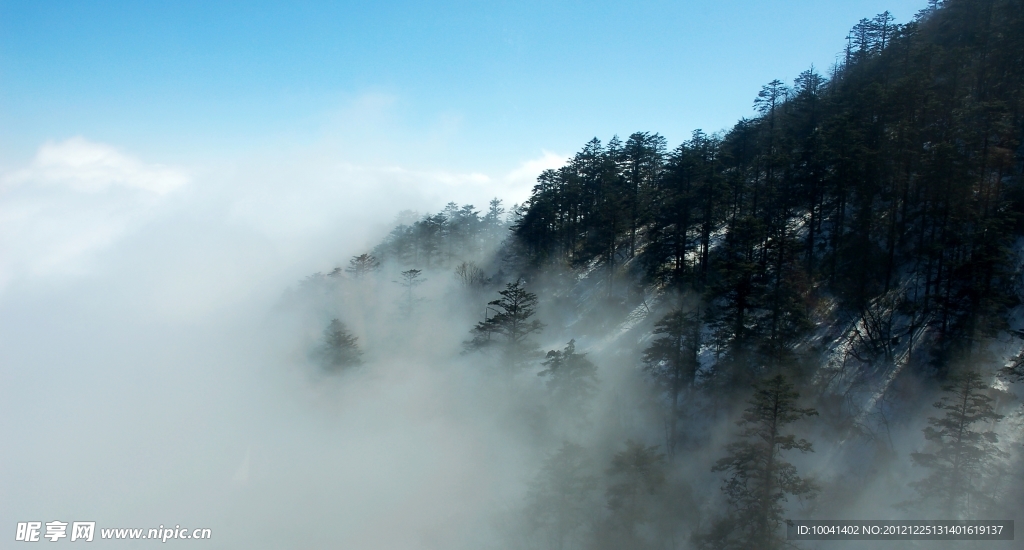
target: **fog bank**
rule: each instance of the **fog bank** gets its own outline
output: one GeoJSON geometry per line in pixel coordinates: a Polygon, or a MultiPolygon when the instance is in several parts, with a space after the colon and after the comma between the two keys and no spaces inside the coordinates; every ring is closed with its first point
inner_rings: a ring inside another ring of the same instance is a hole
{"type": "MultiPolygon", "coordinates": [[[[465,362],[439,362],[445,354],[418,352],[416,343],[461,340],[465,326],[424,321],[412,339],[401,332],[362,335],[364,341],[410,346],[404,354],[369,358],[366,367],[343,378],[325,378],[312,367],[307,350],[323,328],[315,312],[288,302],[303,276],[334,267],[380,238],[400,209],[435,206],[441,193],[467,196],[479,191],[413,171],[301,164],[302,159],[273,159],[250,166],[193,170],[144,163],[108,146],[78,139],[45,146],[27,167],[5,177],[0,206],[5,236],[0,289],[0,433],[9,444],[0,462],[0,514],[9,522],[96,521],[98,528],[209,527],[214,535],[203,547],[261,548],[341,546],[365,548],[480,548],[503,500],[516,501],[531,453],[501,416],[508,403],[465,362]]],[[[381,300],[390,300],[399,290],[382,288],[381,300]]],[[[379,319],[365,330],[388,326],[379,319]]]]}

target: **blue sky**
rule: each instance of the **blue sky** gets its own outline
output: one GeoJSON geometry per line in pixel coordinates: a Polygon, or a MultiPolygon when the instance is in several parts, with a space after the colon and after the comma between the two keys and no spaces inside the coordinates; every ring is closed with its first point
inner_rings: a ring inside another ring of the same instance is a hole
{"type": "Polygon", "coordinates": [[[124,148],[153,159],[181,163],[263,147],[298,146],[365,128],[344,126],[337,113],[372,111],[362,124],[380,123],[393,136],[374,145],[406,149],[374,153],[395,163],[465,171],[507,170],[545,150],[571,154],[588,139],[641,130],[662,132],[674,145],[696,128],[716,131],[751,113],[750,103],[761,85],[775,77],[788,81],[813,64],[824,72],[843,46],[845,33],[859,19],[889,9],[899,21],[908,21],[925,2],[917,0],[629,2],[533,1],[501,2],[167,2],[9,1],[0,1],[0,145],[5,150],[0,160],[8,169],[28,158],[41,142],[79,136],[124,148]]]}
{"type": "Polygon", "coordinates": [[[752,101],[762,85],[777,77],[788,82],[812,64],[825,73],[843,47],[846,31],[860,19],[889,9],[898,22],[910,21],[924,0],[628,2],[418,2],[0,1],[0,295],[14,283],[93,273],[132,239],[162,239],[154,230],[179,236],[179,267],[216,258],[243,232],[259,252],[210,270],[229,288],[237,288],[237,274],[253,272],[252,260],[288,281],[377,242],[401,210],[436,211],[449,201],[483,206],[495,195],[510,204],[526,200],[540,170],[559,166],[589,139],[647,131],[663,133],[673,147],[698,128],[716,132],[753,113],[752,101]],[[199,256],[193,229],[201,224],[222,243],[199,256]]]}

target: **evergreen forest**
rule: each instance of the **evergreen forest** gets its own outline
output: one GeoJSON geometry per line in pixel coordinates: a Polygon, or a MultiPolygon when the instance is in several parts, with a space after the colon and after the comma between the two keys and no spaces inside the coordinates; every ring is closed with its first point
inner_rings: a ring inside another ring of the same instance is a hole
{"type": "Polygon", "coordinates": [[[787,541],[787,520],[883,519],[1024,520],[1024,158],[1024,0],[931,0],[912,21],[898,22],[885,12],[854,24],[834,65],[771,81],[752,93],[752,115],[721,131],[695,130],[678,145],[652,129],[587,141],[562,167],[542,172],[527,202],[511,205],[495,199],[484,208],[451,203],[435,214],[404,213],[380,242],[302,281],[291,297],[312,311],[306,350],[316,376],[356,386],[384,359],[427,356],[434,369],[458,362],[477,377],[463,381],[484,405],[500,412],[520,441],[530,442],[517,494],[503,495],[480,547],[539,549],[733,549],[832,548],[827,541],[787,541]]]}

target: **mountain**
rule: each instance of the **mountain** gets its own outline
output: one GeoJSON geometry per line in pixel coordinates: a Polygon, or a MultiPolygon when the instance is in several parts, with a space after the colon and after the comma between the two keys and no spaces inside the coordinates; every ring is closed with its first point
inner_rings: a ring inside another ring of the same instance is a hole
{"type": "Polygon", "coordinates": [[[461,327],[463,339],[437,344],[455,361],[472,361],[530,395],[518,408],[548,452],[510,525],[533,534],[502,539],[507,548],[779,548],[783,543],[782,519],[886,518],[985,519],[1017,517],[1022,509],[1019,388],[1011,384],[1024,376],[1022,282],[1024,254],[1024,0],[950,0],[932,3],[911,22],[898,25],[887,12],[854,25],[840,60],[823,75],[812,66],[789,85],[778,79],[763,86],[753,102],[757,115],[717,134],[697,130],[675,149],[657,132],[591,140],[563,167],[541,174],[529,200],[506,213],[499,200],[482,216],[471,205],[455,206],[397,227],[372,252],[353,258],[347,279],[340,269],[308,279],[304,287],[349,295],[349,308],[371,279],[379,291],[389,278],[401,280],[391,325],[412,332],[438,314],[461,327]],[[415,288],[429,279],[450,281],[448,286],[415,288]]]}

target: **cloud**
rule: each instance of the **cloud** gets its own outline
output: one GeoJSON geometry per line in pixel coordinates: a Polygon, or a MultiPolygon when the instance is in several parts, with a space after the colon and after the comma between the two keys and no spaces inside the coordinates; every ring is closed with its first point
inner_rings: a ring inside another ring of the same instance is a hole
{"type": "Polygon", "coordinates": [[[166,195],[188,183],[189,177],[183,170],[156,164],[147,164],[108,145],[76,137],[62,142],[48,142],[42,145],[26,167],[0,177],[0,291],[18,276],[47,276],[64,272],[82,272],[92,254],[107,247],[152,214],[156,206],[166,195]]]}
{"type": "MultiPolygon", "coordinates": [[[[23,166],[0,176],[0,295],[15,281],[35,281],[93,273],[110,264],[111,257],[99,262],[99,255],[122,256],[125,249],[115,243],[138,241],[145,232],[158,231],[194,236],[180,241],[180,253],[190,258],[199,254],[220,258],[222,278],[212,277],[202,285],[212,288],[197,301],[210,304],[209,295],[223,296],[225,287],[245,290],[236,281],[234,263],[251,261],[212,251],[210,242],[230,233],[236,241],[244,233],[252,247],[226,247],[266,259],[270,264],[290,266],[317,255],[305,249],[309,243],[323,243],[322,235],[335,235],[345,243],[346,251],[322,252],[321,262],[331,263],[348,251],[374,243],[388,230],[396,212],[409,209],[436,211],[449,201],[482,207],[495,196],[510,204],[525,201],[541,171],[563,165],[567,158],[547,151],[507,171],[483,169],[447,170],[408,159],[373,159],[328,142],[303,147],[253,151],[236,157],[220,157],[208,164],[184,168],[143,161],[117,146],[79,138],[44,143],[23,166]]],[[[387,111],[393,99],[373,98],[364,100],[366,110],[387,111]]],[[[172,265],[167,268],[166,283],[192,278],[172,265]]],[[[331,266],[308,265],[313,271],[331,266]]],[[[169,254],[165,244],[160,254],[169,254]]]]}
{"type": "Polygon", "coordinates": [[[438,170],[419,170],[396,166],[381,167],[350,165],[345,165],[345,169],[352,173],[387,180],[390,194],[403,189],[399,196],[414,197],[415,201],[406,201],[408,208],[437,208],[450,201],[462,204],[486,205],[489,200],[496,197],[502,199],[507,205],[522,203],[528,199],[539,175],[545,170],[562,167],[569,157],[543,150],[542,156],[524,161],[505,175],[495,174],[489,175],[478,171],[458,172],[438,170]]]}
{"type": "Polygon", "coordinates": [[[525,161],[518,167],[507,175],[504,180],[511,182],[524,181],[526,180],[535,181],[536,177],[545,170],[557,168],[563,166],[569,158],[548,151],[544,151],[541,157],[525,161]]]}
{"type": "Polygon", "coordinates": [[[466,183],[477,184],[489,184],[492,179],[484,174],[475,172],[466,174],[439,172],[440,173],[429,174],[428,176],[441,183],[452,185],[458,185],[466,183]]]}
{"type": "Polygon", "coordinates": [[[393,177],[395,182],[408,182],[409,188],[418,188],[420,198],[419,205],[452,201],[459,203],[471,203],[478,206],[487,204],[490,199],[496,197],[504,200],[507,205],[525,202],[529,197],[539,175],[545,170],[559,168],[568,161],[568,157],[547,151],[543,151],[541,156],[524,161],[511,171],[503,175],[490,175],[479,172],[461,172],[413,170],[397,166],[382,168],[348,166],[350,170],[393,177]]]}
{"type": "Polygon", "coordinates": [[[505,176],[506,193],[513,201],[521,203],[528,198],[537,178],[544,170],[558,168],[562,166],[568,161],[568,157],[544,150],[542,156],[524,162],[505,176]]]}
{"type": "Polygon", "coordinates": [[[117,187],[142,190],[163,195],[187,183],[190,177],[182,170],[158,164],[148,164],[125,154],[106,144],[91,142],[81,137],[75,137],[62,142],[48,142],[41,146],[29,166],[5,178],[5,183],[10,184],[24,183],[65,185],[77,191],[94,193],[117,187]]]}

